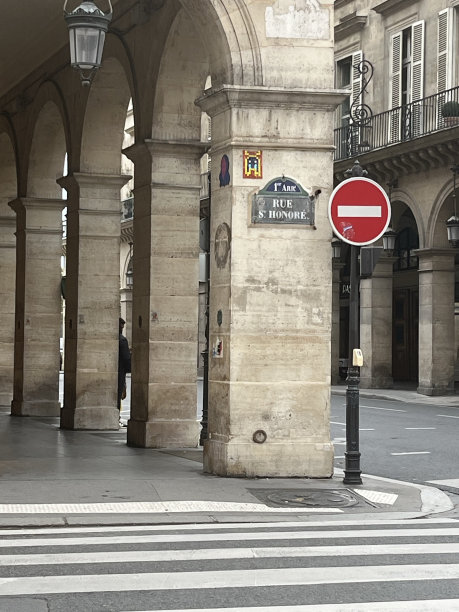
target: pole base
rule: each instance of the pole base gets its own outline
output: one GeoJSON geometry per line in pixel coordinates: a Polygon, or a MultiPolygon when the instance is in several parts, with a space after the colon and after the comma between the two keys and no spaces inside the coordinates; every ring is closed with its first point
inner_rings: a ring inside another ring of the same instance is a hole
{"type": "Polygon", "coordinates": [[[350,472],[346,471],[343,479],[343,483],[345,484],[358,485],[362,484],[361,473],[360,471],[354,472],[350,472]]]}
{"type": "Polygon", "coordinates": [[[345,465],[343,483],[346,484],[362,484],[360,465],[360,452],[356,451],[345,451],[345,465]]]}

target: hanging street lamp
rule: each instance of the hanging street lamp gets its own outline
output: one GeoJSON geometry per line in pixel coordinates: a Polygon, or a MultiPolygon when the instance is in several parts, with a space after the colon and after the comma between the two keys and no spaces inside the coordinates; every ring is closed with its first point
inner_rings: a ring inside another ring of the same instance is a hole
{"type": "Polygon", "coordinates": [[[459,247],[459,219],[457,215],[457,205],[456,182],[456,178],[459,172],[459,165],[457,164],[451,168],[453,175],[453,198],[454,212],[453,216],[449,218],[446,222],[447,230],[447,234],[448,240],[451,246],[455,248],[459,247]]]}
{"type": "Polygon", "coordinates": [[[341,256],[342,245],[342,241],[337,238],[334,238],[331,242],[332,251],[334,260],[339,260],[341,256]]]}
{"type": "Polygon", "coordinates": [[[386,231],[382,236],[383,244],[383,250],[389,255],[393,255],[395,249],[395,245],[397,236],[397,233],[389,226],[386,231]]]}
{"type": "Polygon", "coordinates": [[[105,37],[113,12],[111,0],[108,0],[110,11],[105,13],[97,7],[95,3],[90,0],[86,0],[71,12],[66,11],[68,0],[64,2],[64,18],[67,24],[69,31],[71,66],[80,72],[82,85],[89,86],[96,71],[100,67],[105,37]]]}

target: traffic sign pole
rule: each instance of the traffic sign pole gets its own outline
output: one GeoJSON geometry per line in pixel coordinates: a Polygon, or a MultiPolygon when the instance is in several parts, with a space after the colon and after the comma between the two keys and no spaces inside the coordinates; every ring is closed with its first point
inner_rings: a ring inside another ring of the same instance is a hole
{"type": "Polygon", "coordinates": [[[346,440],[345,463],[343,484],[362,484],[360,464],[359,435],[359,392],[360,374],[359,367],[353,365],[353,350],[359,347],[359,279],[357,270],[360,247],[352,245],[351,250],[350,283],[349,324],[349,342],[346,399],[346,440]]]}
{"type": "Polygon", "coordinates": [[[362,484],[360,464],[359,435],[359,393],[360,373],[359,366],[353,362],[354,349],[359,348],[359,277],[357,269],[360,246],[373,243],[382,237],[390,222],[390,202],[384,190],[375,182],[364,177],[365,172],[357,161],[348,173],[353,176],[336,187],[331,196],[329,203],[329,219],[335,234],[342,240],[351,245],[349,324],[349,349],[346,400],[346,448],[345,455],[344,484],[362,484]]]}

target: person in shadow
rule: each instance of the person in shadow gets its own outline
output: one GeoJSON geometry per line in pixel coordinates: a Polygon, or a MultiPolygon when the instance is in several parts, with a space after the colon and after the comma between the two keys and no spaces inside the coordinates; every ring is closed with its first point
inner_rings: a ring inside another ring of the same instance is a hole
{"type": "Polygon", "coordinates": [[[125,324],[125,320],[119,317],[119,349],[118,372],[118,409],[121,410],[121,399],[126,398],[126,373],[131,373],[131,356],[127,338],[122,334],[125,324]]]}

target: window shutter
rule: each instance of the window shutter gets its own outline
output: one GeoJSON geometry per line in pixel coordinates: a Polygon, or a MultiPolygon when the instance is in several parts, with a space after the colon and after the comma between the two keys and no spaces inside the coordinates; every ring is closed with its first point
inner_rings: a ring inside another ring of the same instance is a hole
{"type": "Polygon", "coordinates": [[[447,9],[438,13],[438,21],[437,58],[437,92],[443,91],[449,88],[448,81],[448,61],[449,57],[448,50],[448,33],[449,11],[447,9]]]}
{"type": "Polygon", "coordinates": [[[437,48],[438,52],[437,61],[437,92],[442,92],[452,87],[453,55],[451,51],[453,19],[454,16],[452,8],[448,8],[438,13],[438,35],[437,48]]]}
{"type": "Polygon", "coordinates": [[[357,153],[361,138],[361,129],[357,126],[352,125],[356,110],[358,110],[358,106],[362,104],[363,100],[362,86],[363,80],[363,76],[358,69],[363,57],[363,51],[358,51],[353,53],[352,52],[351,85],[351,116],[349,129],[350,131],[348,137],[350,152],[353,155],[357,153]]]}
{"type": "Polygon", "coordinates": [[[420,21],[412,24],[412,60],[411,83],[411,101],[415,101],[420,99],[423,97],[424,75],[424,35],[425,21],[420,21]]]}
{"type": "Polygon", "coordinates": [[[398,142],[400,139],[400,108],[401,104],[402,88],[401,80],[402,66],[402,32],[398,32],[392,36],[391,41],[390,76],[390,108],[395,109],[390,116],[390,138],[391,142],[398,142]]]}
{"type": "Polygon", "coordinates": [[[362,103],[363,96],[362,91],[363,75],[359,72],[358,67],[363,59],[363,51],[357,51],[352,54],[352,60],[351,83],[351,106],[355,101],[355,105],[363,104],[362,103]]]}
{"type": "Polygon", "coordinates": [[[413,103],[411,109],[411,126],[410,135],[413,137],[419,137],[423,132],[424,116],[425,114],[422,102],[415,103],[423,98],[424,80],[424,21],[419,21],[412,25],[412,59],[411,82],[411,100],[413,103]]]}

